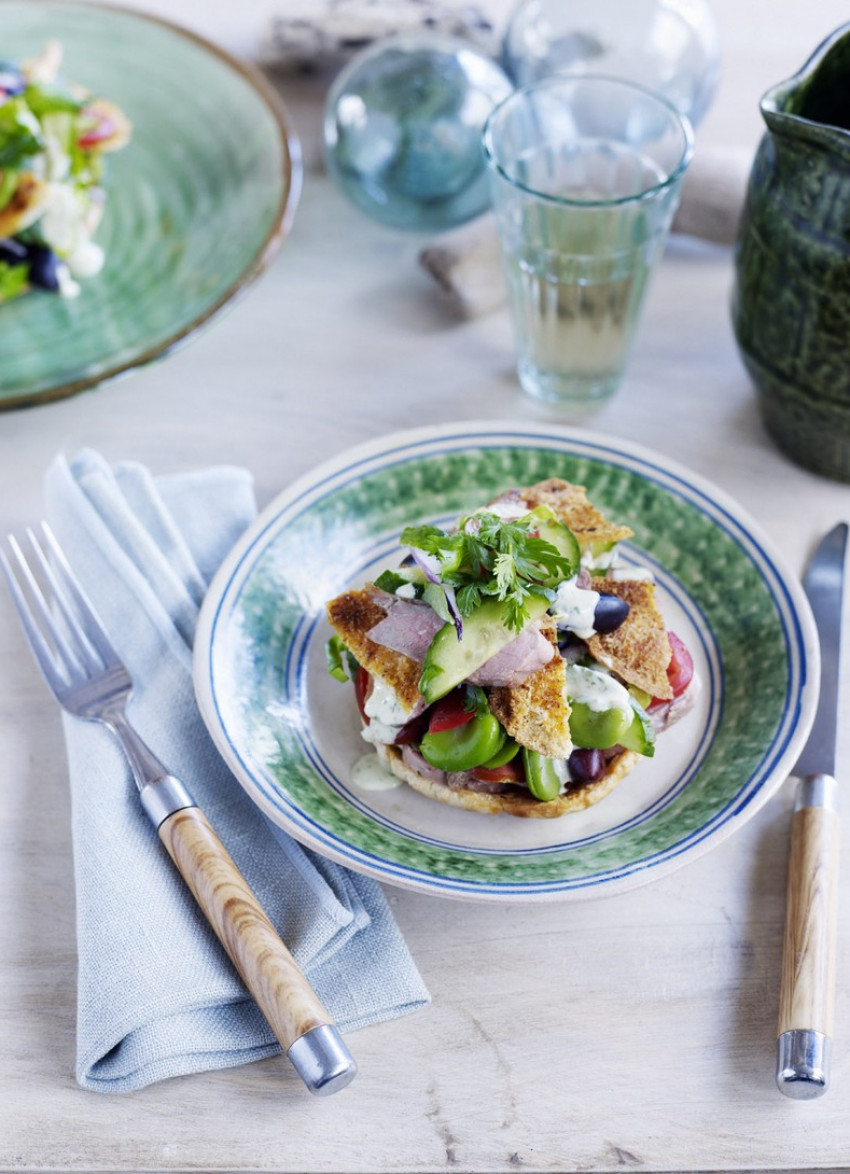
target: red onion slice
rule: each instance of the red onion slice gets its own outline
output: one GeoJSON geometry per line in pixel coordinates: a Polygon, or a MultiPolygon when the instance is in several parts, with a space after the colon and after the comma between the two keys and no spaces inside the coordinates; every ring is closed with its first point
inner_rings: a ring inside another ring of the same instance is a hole
{"type": "Polygon", "coordinates": [[[439,574],[441,565],[436,557],[418,549],[410,547],[411,554],[416,564],[431,582],[440,586],[445,596],[448,610],[456,629],[458,640],[462,639],[463,631],[463,619],[457,604],[455,591],[453,586],[442,582],[439,574]]]}

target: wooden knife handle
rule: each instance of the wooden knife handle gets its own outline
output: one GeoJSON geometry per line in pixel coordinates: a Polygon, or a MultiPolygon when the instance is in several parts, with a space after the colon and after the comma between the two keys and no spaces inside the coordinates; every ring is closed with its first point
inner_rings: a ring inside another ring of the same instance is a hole
{"type": "Polygon", "coordinates": [[[327,1012],[199,807],[190,805],[172,813],[157,826],[161,840],[283,1048],[312,1092],[322,1095],[337,1091],[351,1081],[357,1069],[327,1012]]]}
{"type": "Polygon", "coordinates": [[[797,809],[793,817],[788,877],[778,1036],[785,1046],[785,1063],[780,1063],[776,1074],[781,1090],[792,1096],[813,1096],[825,1091],[828,1075],[828,1047],[832,1036],[836,961],[837,890],[840,822],[835,803],[836,783],[830,776],[818,775],[802,781],[798,792],[797,809]],[[792,1042],[800,1053],[804,1036],[817,1038],[825,1057],[820,1076],[789,1071],[788,1050],[792,1042]]]}

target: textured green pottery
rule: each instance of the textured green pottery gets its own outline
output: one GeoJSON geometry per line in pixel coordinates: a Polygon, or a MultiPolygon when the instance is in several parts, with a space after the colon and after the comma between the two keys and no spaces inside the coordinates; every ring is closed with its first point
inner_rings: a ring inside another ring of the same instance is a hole
{"type": "Polygon", "coordinates": [[[300,177],[297,145],[275,96],[259,74],[193,34],[168,23],[127,10],[59,0],[0,0],[0,60],[34,57],[52,37],[64,47],[63,76],[117,102],[134,125],[131,145],[107,160],[107,211],[95,237],[107,253],[103,272],[83,283],[80,295],[71,301],[39,290],[0,307],[0,409],[32,404],[70,394],[120,375],[165,354],[194,335],[265,270],[278,249],[294,212],[300,177]]]}
{"type": "Polygon", "coordinates": [[[736,252],[736,286],[732,308],[733,324],[743,359],[757,388],[759,406],[767,430],[786,454],[807,468],[836,479],[850,481],[850,157],[850,23],[833,32],[795,76],[768,91],[760,103],[767,130],[755,157],[736,252]]]}

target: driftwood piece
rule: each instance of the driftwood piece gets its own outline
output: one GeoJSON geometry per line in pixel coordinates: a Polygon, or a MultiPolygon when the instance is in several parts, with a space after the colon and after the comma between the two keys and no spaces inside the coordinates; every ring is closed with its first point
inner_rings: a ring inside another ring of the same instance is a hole
{"type": "Polygon", "coordinates": [[[436,0],[326,0],[321,7],[313,0],[290,0],[285,15],[275,18],[267,33],[261,56],[264,65],[280,72],[316,72],[338,67],[369,44],[392,35],[428,32],[460,37],[489,54],[498,53],[499,37],[493,23],[481,9],[472,4],[453,4],[436,0]]]}
{"type": "MultiPolygon", "coordinates": [[[[419,255],[419,263],[436,282],[447,304],[459,317],[472,318],[493,311],[505,301],[506,296],[497,231],[492,213],[445,234],[424,248],[419,255]]],[[[680,205],[673,224],[673,231],[723,245],[734,244],[752,160],[751,151],[706,148],[697,151],[683,182],[680,205]]]]}

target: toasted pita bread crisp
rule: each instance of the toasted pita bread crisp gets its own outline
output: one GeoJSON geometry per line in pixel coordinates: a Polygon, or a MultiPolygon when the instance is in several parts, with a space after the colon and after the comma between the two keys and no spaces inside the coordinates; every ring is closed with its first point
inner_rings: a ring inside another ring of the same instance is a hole
{"type": "Polygon", "coordinates": [[[629,604],[629,613],[624,622],[610,634],[596,634],[587,639],[587,646],[593,656],[629,684],[642,689],[653,698],[670,699],[673,695],[667,676],[667,667],[671,658],[671,649],[665,625],[655,602],[655,584],[645,580],[617,580],[609,578],[593,578],[593,588],[601,593],[617,596],[629,604]]]}
{"type": "Polygon", "coordinates": [[[604,774],[592,782],[572,786],[568,791],[549,801],[538,800],[525,789],[517,786],[497,793],[475,791],[426,778],[404,763],[401,752],[397,747],[377,745],[376,749],[383,762],[393,774],[424,796],[451,806],[488,815],[506,814],[522,818],[558,818],[568,813],[586,809],[603,799],[632,771],[640,756],[625,750],[610,761],[604,774]]]}
{"type": "MultiPolygon", "coordinates": [[[[554,656],[547,665],[533,673],[522,684],[512,687],[492,687],[487,691],[490,709],[508,733],[521,745],[551,758],[567,758],[573,749],[569,726],[570,707],[566,695],[564,663],[560,656],[554,656]]],[[[541,629],[557,648],[557,631],[553,624],[541,629]]]]}
{"type": "Polygon", "coordinates": [[[17,185],[9,201],[0,211],[0,238],[11,238],[31,225],[41,215],[47,198],[48,190],[46,183],[30,173],[21,173],[17,185]]]}
{"type": "Polygon", "coordinates": [[[384,618],[385,613],[366,589],[359,589],[344,593],[327,604],[326,609],[329,622],[362,667],[392,688],[407,711],[411,711],[422,701],[418,686],[422,666],[403,654],[377,644],[368,638],[367,633],[384,618]]]}
{"type": "Polygon", "coordinates": [[[609,521],[588,499],[585,487],[572,484],[557,478],[551,478],[519,490],[519,498],[531,508],[541,505],[549,506],[560,520],[573,532],[582,549],[603,548],[632,536],[633,532],[630,527],[609,521]]]}

